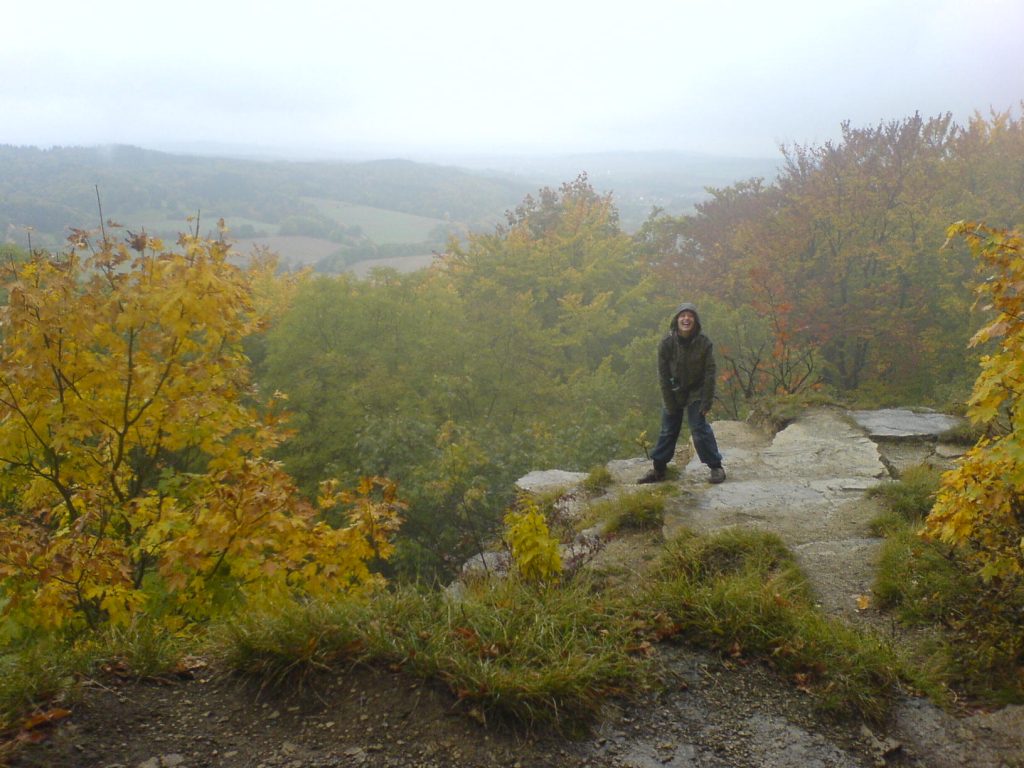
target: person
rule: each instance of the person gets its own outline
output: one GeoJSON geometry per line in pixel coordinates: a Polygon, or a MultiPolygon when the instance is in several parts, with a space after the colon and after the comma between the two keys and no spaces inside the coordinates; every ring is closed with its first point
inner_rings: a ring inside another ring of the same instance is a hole
{"type": "Polygon", "coordinates": [[[714,432],[706,417],[713,404],[715,390],[716,370],[712,342],[703,332],[695,304],[684,302],[678,306],[673,316],[668,333],[661,341],[658,348],[658,366],[663,405],[659,438],[651,454],[653,468],[639,479],[638,483],[655,483],[665,479],[667,465],[674,455],[684,415],[688,423],[692,439],[700,461],[710,468],[710,483],[722,483],[726,477],[714,432]]]}

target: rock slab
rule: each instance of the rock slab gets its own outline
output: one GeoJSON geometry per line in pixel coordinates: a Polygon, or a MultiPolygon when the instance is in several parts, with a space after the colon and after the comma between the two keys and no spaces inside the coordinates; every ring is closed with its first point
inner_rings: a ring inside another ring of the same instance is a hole
{"type": "Polygon", "coordinates": [[[957,417],[932,411],[901,408],[890,408],[874,410],[852,410],[847,413],[871,438],[916,440],[923,439],[936,440],[945,432],[963,424],[964,420],[957,417]]]}

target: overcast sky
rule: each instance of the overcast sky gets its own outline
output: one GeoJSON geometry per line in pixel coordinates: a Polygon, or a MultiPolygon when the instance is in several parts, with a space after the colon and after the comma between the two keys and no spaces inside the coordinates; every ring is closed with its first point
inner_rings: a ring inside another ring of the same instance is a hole
{"type": "Polygon", "coordinates": [[[861,127],[921,113],[925,118],[949,111],[962,123],[976,110],[1019,110],[1024,94],[1024,0],[528,0],[500,3],[483,0],[177,0],[162,3],[106,0],[11,0],[0,10],[0,143],[32,145],[126,143],[152,147],[201,142],[259,146],[284,152],[423,157],[433,152],[530,153],[618,150],[674,150],[774,157],[780,143],[819,143],[836,137],[842,120],[861,127]]]}

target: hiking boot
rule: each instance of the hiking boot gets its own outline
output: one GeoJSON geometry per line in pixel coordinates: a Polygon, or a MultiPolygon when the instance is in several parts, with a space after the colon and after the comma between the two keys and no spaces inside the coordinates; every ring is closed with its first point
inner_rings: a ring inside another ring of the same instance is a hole
{"type": "Polygon", "coordinates": [[[720,466],[711,468],[709,480],[710,483],[716,484],[724,482],[726,478],[726,474],[723,467],[720,466]]]}
{"type": "Polygon", "coordinates": [[[666,474],[664,470],[660,470],[656,468],[653,468],[636,481],[639,484],[645,484],[661,482],[665,480],[666,474]]]}

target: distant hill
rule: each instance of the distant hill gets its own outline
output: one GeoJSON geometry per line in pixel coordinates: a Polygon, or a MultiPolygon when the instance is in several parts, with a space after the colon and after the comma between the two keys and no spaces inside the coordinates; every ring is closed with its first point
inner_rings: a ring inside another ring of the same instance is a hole
{"type": "MultiPolygon", "coordinates": [[[[428,218],[464,227],[487,226],[531,190],[525,182],[446,167],[392,159],[361,163],[261,161],[174,155],[126,146],[46,149],[0,146],[0,224],[9,237],[23,227],[33,227],[41,240],[62,241],[68,227],[91,227],[98,223],[95,186],[99,187],[105,215],[126,224],[149,229],[184,229],[186,217],[198,213],[211,224],[222,216],[230,223],[248,223],[253,230],[273,234],[293,216],[292,229],[328,229],[336,223],[317,200],[336,201],[428,218]]],[[[332,232],[300,231],[296,234],[324,234],[330,240],[332,232]]],[[[340,244],[346,240],[344,231],[333,235],[340,244]]]]}
{"type": "Polygon", "coordinates": [[[198,216],[201,230],[208,233],[219,218],[225,219],[233,235],[248,242],[275,242],[291,264],[311,264],[324,271],[338,271],[358,261],[412,257],[413,262],[443,247],[449,235],[491,229],[528,194],[544,186],[556,187],[586,172],[597,190],[613,193],[625,229],[636,229],[655,206],[674,214],[684,213],[705,196],[705,186],[724,186],[751,176],[774,177],[777,160],[728,158],[676,153],[617,153],[539,157],[451,158],[458,165],[386,159],[361,162],[268,160],[171,154],[129,146],[32,148],[0,145],[0,239],[19,244],[56,249],[62,247],[70,228],[93,228],[98,224],[97,186],[105,216],[130,228],[169,238],[195,224],[186,219],[198,216]]]}

